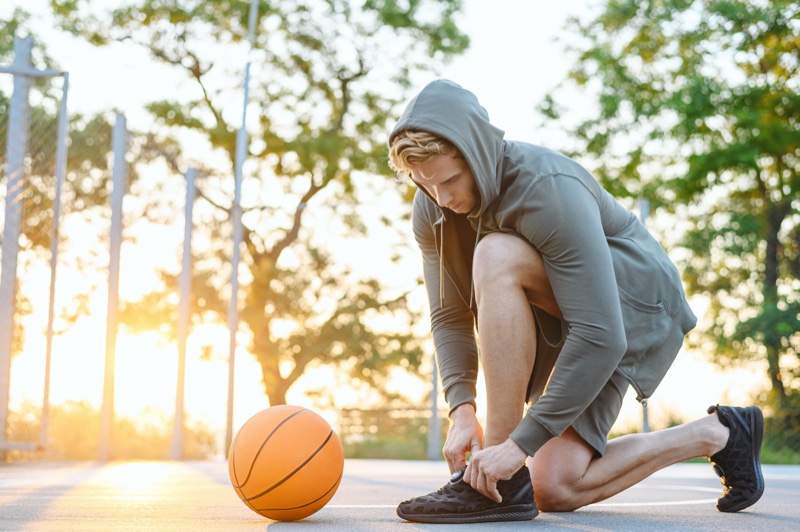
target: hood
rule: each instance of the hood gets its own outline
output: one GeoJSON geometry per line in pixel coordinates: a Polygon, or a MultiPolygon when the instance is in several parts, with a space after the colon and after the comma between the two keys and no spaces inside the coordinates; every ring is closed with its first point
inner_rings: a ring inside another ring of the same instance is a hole
{"type": "Polygon", "coordinates": [[[416,96],[409,102],[390,136],[390,143],[399,132],[406,130],[420,130],[435,134],[448,140],[456,146],[466,160],[475,179],[481,200],[469,215],[470,218],[480,217],[483,212],[497,197],[500,191],[500,174],[499,170],[502,160],[504,131],[492,125],[487,112],[479,103],[475,95],[449,80],[438,80],[430,83],[416,96]]]}

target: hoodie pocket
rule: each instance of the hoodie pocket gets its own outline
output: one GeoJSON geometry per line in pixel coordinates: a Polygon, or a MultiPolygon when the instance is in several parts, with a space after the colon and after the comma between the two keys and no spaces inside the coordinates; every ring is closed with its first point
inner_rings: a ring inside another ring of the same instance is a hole
{"type": "Polygon", "coordinates": [[[683,341],[683,333],[675,334],[676,327],[663,304],[653,304],[640,301],[620,288],[620,299],[627,344],[627,349],[619,366],[619,370],[637,391],[637,400],[645,399],[651,395],[670,367],[683,341]]]}

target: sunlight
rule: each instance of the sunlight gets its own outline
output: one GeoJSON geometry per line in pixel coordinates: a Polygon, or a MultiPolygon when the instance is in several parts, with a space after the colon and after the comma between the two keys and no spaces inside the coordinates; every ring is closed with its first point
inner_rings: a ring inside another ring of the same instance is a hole
{"type": "MultiPolygon", "coordinates": [[[[117,416],[145,422],[159,416],[170,424],[174,412],[177,371],[177,345],[167,344],[155,333],[132,334],[121,331],[118,336],[116,357],[115,412],[117,416]]],[[[704,415],[706,406],[716,403],[744,404],[752,392],[764,386],[764,374],[748,369],[722,372],[697,353],[686,351],[678,356],[674,366],[649,402],[651,424],[657,427],[673,418],[695,419],[704,415]]],[[[99,408],[102,399],[105,358],[105,294],[96,293],[91,304],[91,315],[80,320],[64,334],[55,338],[51,383],[51,404],[59,404],[68,401],[85,401],[99,408]]],[[[195,419],[220,432],[224,431],[227,402],[227,327],[223,325],[205,325],[194,330],[188,341],[185,389],[185,410],[188,422],[195,419]]],[[[289,391],[287,402],[314,407],[333,427],[337,426],[340,409],[359,405],[370,407],[374,402],[342,372],[330,367],[311,366],[289,391]]],[[[41,404],[44,369],[44,336],[28,335],[25,352],[13,359],[11,396],[12,410],[26,401],[41,404]]],[[[237,354],[234,406],[234,427],[238,428],[252,415],[269,406],[264,390],[259,363],[249,354],[241,349],[237,354]]],[[[414,401],[427,402],[430,384],[427,378],[396,368],[391,375],[385,391],[404,395],[414,401]]],[[[641,426],[642,408],[629,392],[614,430],[627,430],[641,426]]],[[[485,419],[485,390],[481,379],[478,384],[478,419],[485,419]]],[[[440,387],[439,406],[446,408],[440,387]]],[[[37,320],[35,313],[26,319],[37,320]]]]}
{"type": "Polygon", "coordinates": [[[128,495],[136,497],[137,492],[150,492],[154,484],[162,482],[165,470],[170,468],[170,464],[155,462],[124,462],[120,463],[112,463],[105,467],[95,478],[97,483],[110,484],[117,488],[121,488],[128,495]]]}
{"type": "MultiPolygon", "coordinates": [[[[156,333],[131,334],[121,328],[117,338],[115,396],[115,415],[143,423],[153,420],[170,423],[174,414],[177,373],[177,345],[163,341],[156,333]]],[[[703,416],[708,405],[718,403],[744,404],[752,392],[763,386],[764,374],[745,369],[723,372],[694,352],[686,351],[679,355],[674,366],[649,402],[651,426],[658,427],[675,418],[694,419],[703,416]]],[[[97,290],[89,302],[90,315],[79,320],[54,341],[51,384],[51,404],[60,404],[69,401],[85,401],[99,409],[102,398],[105,361],[106,295],[104,290],[97,290]]],[[[228,330],[226,324],[196,326],[188,340],[184,404],[187,424],[197,420],[220,434],[224,432],[227,408],[228,330]]],[[[379,402],[379,392],[369,392],[354,384],[345,371],[312,365],[287,394],[287,402],[315,408],[332,426],[337,427],[340,409],[356,406],[372,407],[379,402]]],[[[12,409],[27,401],[40,405],[43,387],[45,335],[28,334],[25,351],[13,360],[11,397],[12,409]]],[[[261,377],[261,367],[240,341],[236,364],[233,426],[237,428],[257,412],[269,406],[261,377]]],[[[124,253],[137,259],[123,264],[126,298],[134,298],[152,288],[155,256],[167,262],[174,254],[140,230],[138,242],[124,253]],[[151,252],[153,244],[159,253],[151,252]]],[[[396,368],[390,376],[385,392],[404,395],[411,401],[427,404],[430,387],[429,377],[419,377],[430,372],[428,361],[418,375],[396,368]]],[[[614,430],[623,431],[641,427],[642,408],[628,392],[614,430]]],[[[28,331],[42,331],[46,322],[45,305],[36,304],[33,314],[24,318],[28,331]]],[[[44,300],[42,285],[30,280],[47,272],[28,271],[31,300],[44,300]]],[[[478,384],[478,417],[485,421],[485,390],[481,379],[478,384]]],[[[65,270],[60,278],[68,284],[77,283],[82,274],[65,270]]],[[[427,307],[423,289],[414,293],[414,304],[427,307]]],[[[427,316],[413,326],[423,335],[427,326],[427,316]]],[[[276,333],[288,334],[294,324],[285,322],[276,333]]],[[[439,407],[447,408],[440,388],[439,407]]]]}

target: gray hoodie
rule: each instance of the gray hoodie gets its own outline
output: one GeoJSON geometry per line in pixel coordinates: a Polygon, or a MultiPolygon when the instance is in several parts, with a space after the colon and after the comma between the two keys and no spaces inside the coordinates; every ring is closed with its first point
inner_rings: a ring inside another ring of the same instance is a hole
{"type": "Polygon", "coordinates": [[[402,130],[423,130],[451,140],[465,158],[475,179],[480,198],[472,212],[465,216],[440,207],[420,189],[415,196],[413,218],[415,237],[422,251],[424,275],[429,297],[432,332],[445,395],[451,409],[475,401],[478,360],[473,321],[478,315],[472,299],[472,254],[479,237],[495,230],[525,238],[541,255],[565,325],[535,308],[540,327],[550,345],[564,342],[544,394],[530,409],[510,437],[531,456],[550,439],[561,434],[591,403],[615,371],[623,375],[636,391],[639,401],[651,396],[679,351],[685,334],[695,326],[697,320],[688,306],[677,269],[638,219],[624,208],[578,163],[549,149],[525,143],[504,140],[504,132],[491,124],[486,112],[472,93],[447,80],[431,82],[409,104],[391,134],[390,141],[402,130]]]}

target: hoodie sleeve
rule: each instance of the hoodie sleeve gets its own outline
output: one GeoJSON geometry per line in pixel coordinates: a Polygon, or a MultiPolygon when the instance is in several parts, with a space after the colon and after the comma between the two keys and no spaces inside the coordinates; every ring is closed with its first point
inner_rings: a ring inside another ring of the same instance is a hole
{"type": "Polygon", "coordinates": [[[626,341],[618,290],[610,251],[604,232],[597,196],[579,179],[564,175],[549,175],[535,181],[521,200],[517,225],[519,231],[542,255],[548,276],[563,319],[569,324],[569,330],[544,394],[530,409],[510,437],[531,456],[549,440],[565,431],[595,398],[616,369],[626,350],[626,341]]]}
{"type": "Polygon", "coordinates": [[[478,360],[472,313],[459,294],[453,282],[441,267],[439,255],[436,248],[435,223],[439,212],[418,192],[414,204],[413,221],[414,235],[422,253],[424,278],[430,306],[431,326],[439,371],[441,378],[445,397],[451,411],[462,404],[469,403],[475,406],[478,360]]]}

